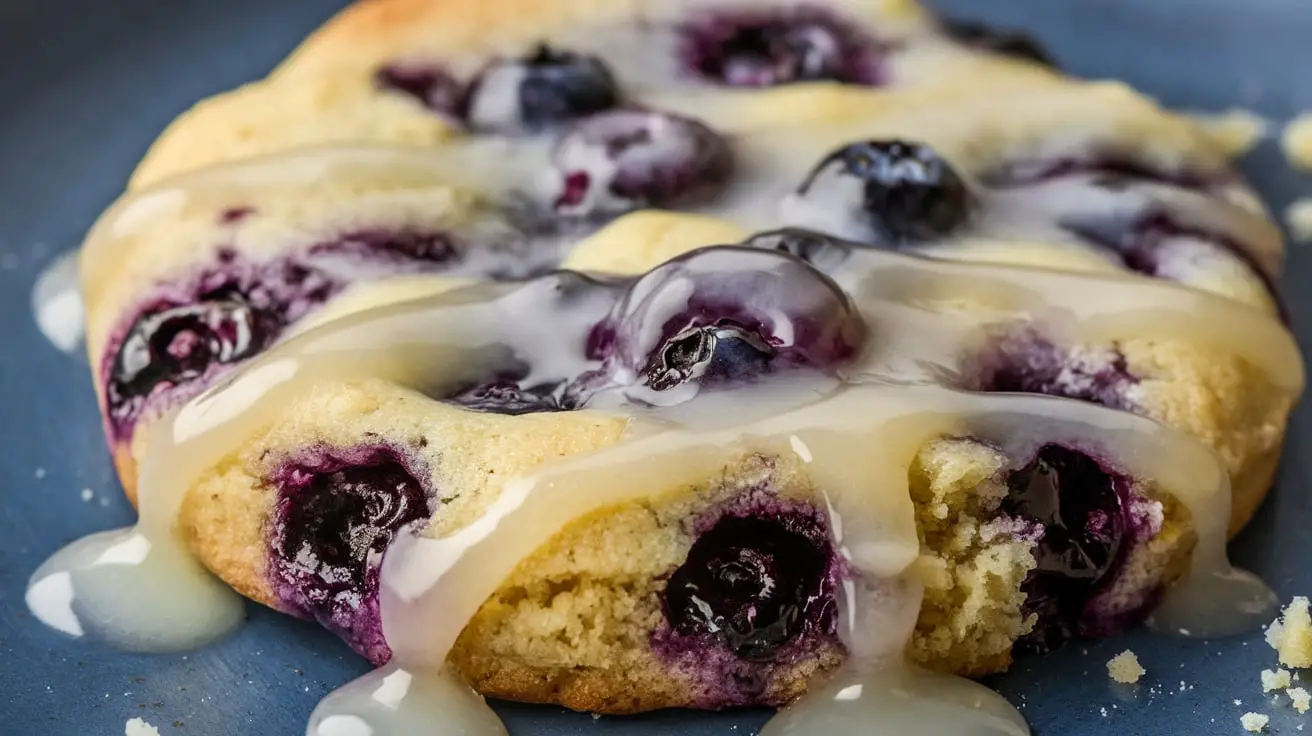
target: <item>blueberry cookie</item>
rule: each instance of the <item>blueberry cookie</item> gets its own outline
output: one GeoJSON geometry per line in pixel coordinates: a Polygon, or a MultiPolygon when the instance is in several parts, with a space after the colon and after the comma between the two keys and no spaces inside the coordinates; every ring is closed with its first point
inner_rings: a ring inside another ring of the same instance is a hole
{"type": "Polygon", "coordinates": [[[266,79],[200,103],[166,130],[89,237],[82,257],[89,351],[114,462],[133,502],[177,508],[164,525],[202,565],[248,598],[329,627],[374,664],[449,666],[481,694],[608,713],[789,703],[831,671],[895,656],[937,672],[974,676],[1005,670],[1015,655],[1118,632],[1143,620],[1166,595],[1225,578],[1224,538],[1247,522],[1271,483],[1289,410],[1303,388],[1302,364],[1273,287],[1284,259],[1281,234],[1209,136],[1119,84],[1064,80],[1043,50],[1024,38],[936,20],[902,0],[808,3],[364,0],[315,33],[266,79]]]}
{"type": "MultiPolygon", "coordinates": [[[[1065,314],[1061,294],[1113,293],[1127,314],[1159,313],[1166,323],[1230,313],[1224,299],[1129,281],[1059,275],[1029,303],[999,301],[990,288],[960,286],[952,268],[987,281],[992,272],[874,251],[833,239],[781,251],[774,233],[737,245],[694,249],[637,277],[593,277],[567,270],[497,287],[436,288],[437,296],[387,304],[384,283],[369,309],[322,323],[276,349],[209,398],[218,402],[259,388],[260,368],[315,356],[314,381],[292,379],[285,392],[259,393],[260,414],[237,419],[241,441],[217,463],[198,469],[179,516],[182,532],[205,565],[250,597],[326,625],[379,665],[393,655],[379,603],[383,553],[406,528],[440,539],[477,526],[503,502],[507,483],[577,454],[597,457],[641,443],[651,417],[692,427],[724,423],[697,410],[735,408],[732,425],[806,405],[845,382],[859,405],[866,380],[924,381],[971,365],[968,335],[982,335],[980,311],[1000,326],[1054,301],[1054,318],[1081,332],[1102,316],[1096,307],[1065,314]],[[792,251],[816,255],[821,247],[850,250],[828,277],[792,251]],[[930,285],[962,287],[900,294],[888,284],[919,274],[930,285]],[[432,351],[385,333],[392,328],[426,336],[432,351]],[[932,322],[944,339],[926,342],[915,330],[932,322]]],[[[604,712],[785,703],[843,659],[838,588],[854,574],[840,554],[823,476],[808,466],[809,450],[731,449],[686,478],[673,470],[657,494],[601,507],[552,533],[479,608],[450,650],[450,662],[482,693],[604,712]]],[[[967,420],[910,448],[902,479],[918,531],[917,573],[925,598],[907,649],[916,662],[944,671],[979,675],[1004,668],[1017,650],[1043,651],[1071,638],[1107,635],[1143,618],[1166,586],[1181,574],[1198,539],[1189,489],[1137,474],[1104,433],[1110,421],[1133,442],[1151,442],[1156,425],[1082,402],[1001,397],[1034,426],[1031,440],[967,420]]],[[[1231,327],[1265,325],[1275,346],[1283,329],[1257,314],[1240,314],[1232,325],[1215,324],[1238,356],[1262,360],[1231,327]]],[[[1000,268],[995,274],[1008,287],[1041,272],[1000,268]]]]}

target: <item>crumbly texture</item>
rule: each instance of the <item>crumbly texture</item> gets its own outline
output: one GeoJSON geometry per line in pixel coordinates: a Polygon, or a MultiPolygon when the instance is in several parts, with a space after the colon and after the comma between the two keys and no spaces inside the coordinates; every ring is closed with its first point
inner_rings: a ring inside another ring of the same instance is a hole
{"type": "Polygon", "coordinates": [[[1253,712],[1242,714],[1240,722],[1245,731],[1256,733],[1264,732],[1269,722],[1269,716],[1253,712]]]}
{"type": "Polygon", "coordinates": [[[1312,170],[1312,112],[1306,112],[1288,121],[1282,133],[1281,142],[1286,156],[1291,166],[1304,170],[1312,170]]]}
{"type": "Polygon", "coordinates": [[[1286,692],[1291,700],[1291,705],[1298,713],[1303,714],[1307,713],[1312,707],[1312,695],[1305,689],[1301,687],[1291,688],[1286,692]]]}
{"type": "Polygon", "coordinates": [[[1303,198],[1290,203],[1285,212],[1285,221],[1293,239],[1300,242],[1312,242],[1312,198],[1303,198]]]}
{"type": "Polygon", "coordinates": [[[1110,678],[1117,683],[1128,684],[1137,683],[1146,671],[1141,665],[1136,655],[1130,650],[1126,650],[1107,662],[1107,668],[1110,678]]]}
{"type": "Polygon", "coordinates": [[[1276,670],[1263,670],[1260,675],[1263,691],[1266,692],[1278,691],[1288,689],[1291,683],[1291,675],[1290,671],[1283,668],[1279,668],[1276,670]]]}
{"type": "Polygon", "coordinates": [[[1301,668],[1312,667],[1312,619],[1308,597],[1300,596],[1293,598],[1289,605],[1285,607],[1280,616],[1267,629],[1265,638],[1268,644],[1277,651],[1280,663],[1288,667],[1301,668]]]}

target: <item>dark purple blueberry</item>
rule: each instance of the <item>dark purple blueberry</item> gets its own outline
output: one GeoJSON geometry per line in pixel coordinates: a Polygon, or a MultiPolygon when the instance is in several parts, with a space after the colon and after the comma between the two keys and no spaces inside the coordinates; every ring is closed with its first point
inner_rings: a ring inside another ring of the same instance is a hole
{"type": "Polygon", "coordinates": [[[1056,69],[1057,65],[1051,56],[1039,42],[1028,34],[1018,31],[996,29],[983,23],[960,20],[943,20],[942,24],[949,36],[964,45],[987,51],[1032,61],[1056,69]]]}
{"type": "Polygon", "coordinates": [[[807,263],[818,270],[831,275],[841,267],[850,256],[853,249],[861,245],[823,233],[802,228],[785,228],[756,234],[744,241],[743,246],[787,253],[807,263]]]}
{"type": "Polygon", "coordinates": [[[107,386],[107,399],[111,414],[116,420],[129,421],[139,412],[140,404],[161,384],[176,385],[194,380],[204,375],[213,365],[234,363],[250,357],[270,344],[284,326],[278,315],[253,307],[243,295],[234,292],[217,295],[197,303],[178,306],[168,306],[143,313],[130,328],[114,358],[107,386]]]}
{"type": "Polygon", "coordinates": [[[519,415],[531,413],[566,411],[576,408],[565,398],[563,382],[525,387],[513,379],[498,379],[459,391],[445,399],[469,410],[507,415],[519,415]]]}
{"type": "Polygon", "coordinates": [[[705,80],[730,86],[763,87],[810,81],[833,81],[874,86],[882,81],[878,66],[880,51],[876,42],[858,30],[856,25],[818,8],[804,6],[791,10],[759,10],[754,8],[708,15],[683,25],[683,62],[687,70],[705,80]]]}
{"type": "Polygon", "coordinates": [[[375,82],[380,88],[399,92],[411,96],[430,109],[448,116],[457,116],[464,93],[463,86],[440,66],[410,62],[390,64],[381,68],[375,73],[375,82]]]}
{"type": "Polygon", "coordinates": [[[612,217],[634,209],[685,205],[712,195],[724,185],[732,170],[732,154],[726,141],[714,131],[697,120],[663,113],[618,109],[580,121],[561,137],[552,154],[552,163],[560,178],[558,189],[552,193],[552,207],[557,213],[572,216],[612,217]]]}
{"type": "Polygon", "coordinates": [[[919,143],[896,140],[873,140],[850,144],[834,151],[821,160],[797,189],[797,200],[808,214],[807,220],[832,223],[826,230],[858,240],[896,245],[931,241],[947,236],[966,223],[971,213],[972,196],[966,184],[947,162],[928,146],[919,143]]]}
{"type": "Polygon", "coordinates": [[[542,43],[531,55],[515,59],[498,59],[488,64],[471,83],[464,102],[465,118],[474,130],[508,133],[531,132],[613,108],[619,103],[620,95],[617,83],[604,62],[599,57],[552,49],[542,43]]]}
{"type": "Polygon", "coordinates": [[[270,543],[270,571],[281,603],[297,614],[314,618],[338,634],[377,665],[391,655],[382,636],[377,607],[378,571],[382,556],[400,528],[427,520],[432,512],[432,496],[390,448],[363,448],[337,455],[321,457],[302,463],[292,463],[280,468],[270,483],[278,493],[270,543]]]}
{"type": "Polygon", "coordinates": [[[1032,393],[1082,400],[1121,410],[1137,410],[1138,406],[1130,398],[1140,379],[1130,372],[1125,356],[1116,349],[1097,351],[1074,351],[1061,347],[1033,330],[1023,329],[995,335],[985,349],[973,356],[967,369],[967,388],[978,391],[1032,393]]]}
{"type": "Polygon", "coordinates": [[[814,517],[797,514],[742,516],[726,515],[696,539],[682,565],[670,576],[664,594],[664,612],[671,627],[682,636],[711,636],[741,659],[762,662],[774,660],[780,649],[809,633],[833,634],[835,605],[831,571],[833,556],[826,529],[814,517]]]}
{"type": "Polygon", "coordinates": [[[1001,506],[1002,514],[1036,523],[1043,529],[1034,551],[1036,566],[1021,587],[1026,596],[1024,611],[1038,615],[1034,631],[1023,642],[1028,648],[1043,651],[1082,633],[1088,601],[1111,579],[1121,559],[1127,524],[1121,501],[1130,494],[1129,480],[1108,472],[1098,462],[1082,452],[1057,445],[1045,445],[1029,464],[1011,474],[1008,480],[1009,491],[1001,506]]]}
{"type": "Polygon", "coordinates": [[[589,357],[607,362],[616,381],[631,381],[660,392],[691,381],[705,385],[747,381],[768,372],[799,366],[831,371],[857,354],[866,336],[865,324],[845,293],[825,275],[785,253],[721,245],[692,252],[663,263],[633,283],[607,319],[593,329],[588,346],[589,357]]]}

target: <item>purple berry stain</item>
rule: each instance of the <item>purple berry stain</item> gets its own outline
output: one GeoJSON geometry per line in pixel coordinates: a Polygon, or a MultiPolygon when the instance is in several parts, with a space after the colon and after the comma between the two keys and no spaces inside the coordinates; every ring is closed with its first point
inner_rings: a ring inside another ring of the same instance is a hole
{"type": "Polygon", "coordinates": [[[732,151],[723,137],[698,120],[664,113],[621,109],[599,113],[577,122],[558,139],[550,158],[560,182],[549,203],[557,216],[607,219],[638,208],[683,206],[709,199],[727,182],[733,168],[732,151]]]}
{"type": "Polygon", "coordinates": [[[383,664],[391,655],[383,636],[377,601],[381,558],[400,528],[429,519],[433,509],[433,498],[399,452],[387,447],[362,447],[344,451],[321,450],[285,463],[268,482],[278,495],[271,527],[269,573],[279,602],[292,613],[319,621],[375,664],[383,664]]]}
{"type": "Polygon", "coordinates": [[[882,51],[881,46],[854,23],[826,9],[803,4],[793,9],[765,10],[752,7],[700,15],[682,26],[682,58],[685,69],[691,74],[706,81],[727,86],[764,87],[804,82],[829,81],[874,86],[883,82],[880,66],[882,51]]]}
{"type": "Polygon", "coordinates": [[[805,502],[780,499],[765,492],[756,492],[698,520],[694,526],[697,535],[683,563],[670,575],[662,598],[668,628],[652,637],[655,650],[695,670],[698,680],[706,686],[705,707],[719,707],[761,702],[776,666],[788,664],[824,645],[836,643],[837,619],[836,587],[841,572],[824,516],[805,502]]]}
{"type": "Polygon", "coordinates": [[[1037,524],[1043,531],[1034,548],[1036,565],[1021,586],[1026,596],[1024,611],[1038,616],[1034,630],[1020,642],[1022,648],[1043,652],[1069,639],[1104,628],[1090,602],[1114,576],[1125,555],[1130,539],[1126,503],[1132,490],[1129,479],[1104,469],[1096,460],[1080,451],[1056,445],[1041,446],[1033,460],[1008,477],[1009,492],[1001,505],[1003,515],[1037,524]]]}

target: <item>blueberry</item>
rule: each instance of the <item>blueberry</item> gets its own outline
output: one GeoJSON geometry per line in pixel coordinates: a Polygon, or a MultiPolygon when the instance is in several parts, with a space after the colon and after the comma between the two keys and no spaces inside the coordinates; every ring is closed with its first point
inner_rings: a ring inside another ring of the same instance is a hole
{"type": "Polygon", "coordinates": [[[707,198],[725,184],[732,170],[732,156],[727,142],[707,126],[693,119],[656,112],[621,110],[596,115],[574,125],[559,141],[552,153],[552,164],[560,180],[551,195],[554,212],[570,216],[609,218],[637,208],[681,206],[707,198]]]}
{"type": "Polygon", "coordinates": [[[314,618],[337,633],[378,664],[389,656],[377,614],[378,570],[384,552],[400,528],[430,518],[433,501],[422,485],[406,468],[393,451],[379,448],[361,448],[339,456],[320,458],[301,464],[295,463],[282,467],[271,481],[278,494],[270,544],[270,569],[280,601],[295,613],[314,618]]]}
{"type": "Polygon", "coordinates": [[[755,234],[744,241],[743,246],[787,253],[807,263],[818,270],[831,275],[841,268],[850,256],[853,249],[862,245],[840,239],[827,234],[802,228],[784,228],[777,230],[755,234]]]}
{"type": "Polygon", "coordinates": [[[1140,408],[1130,398],[1140,379],[1131,372],[1124,354],[1115,349],[1099,351],[1073,351],[1059,346],[1035,331],[1021,330],[1009,333],[998,334],[983,350],[971,358],[966,388],[980,391],[1034,393],[1086,401],[1117,409],[1134,411],[1140,408]]]}
{"type": "Polygon", "coordinates": [[[474,130],[506,133],[531,132],[613,108],[619,103],[620,96],[617,84],[608,68],[598,57],[554,50],[542,43],[533,53],[523,58],[495,60],[485,67],[470,85],[464,105],[466,119],[474,130]]]}
{"type": "Polygon", "coordinates": [[[874,140],[850,144],[834,151],[821,160],[799,187],[794,200],[807,220],[814,220],[820,228],[854,240],[880,242],[893,245],[931,241],[947,236],[964,225],[970,216],[972,196],[965,182],[934,150],[924,144],[897,140],[874,140]]]}
{"type": "Polygon", "coordinates": [[[1106,471],[1097,461],[1082,452],[1057,445],[1047,445],[1040,448],[1032,462],[1008,476],[1009,491],[1000,508],[1004,515],[1037,523],[1043,530],[1034,552],[1037,565],[1021,586],[1026,595],[1025,612],[1039,615],[1034,630],[1023,642],[1024,647],[1042,651],[1080,634],[1086,607],[1092,596],[1110,581],[1123,555],[1127,524],[1121,501],[1129,492],[1129,480],[1106,471]]]}
{"type": "Polygon", "coordinates": [[[129,422],[139,411],[142,403],[160,385],[177,385],[201,378],[214,364],[230,364],[249,358],[271,343],[283,326],[281,319],[270,311],[255,308],[238,292],[219,293],[197,303],[148,310],[139,316],[123,340],[113,361],[106,392],[111,415],[118,421],[129,422]]]}
{"type": "Polygon", "coordinates": [[[810,632],[832,634],[835,626],[833,589],[829,574],[833,559],[826,530],[811,517],[788,513],[753,516],[725,516],[697,538],[682,565],[670,576],[664,594],[664,612],[671,627],[682,636],[710,636],[741,658],[752,661],[773,661],[780,650],[810,632]]]}
{"type": "Polygon", "coordinates": [[[762,87],[821,80],[860,84],[876,84],[880,81],[877,67],[878,49],[874,42],[857,31],[853,24],[819,9],[803,7],[792,11],[749,11],[712,14],[685,25],[683,30],[684,64],[689,71],[705,80],[730,86],[762,87]]]}
{"type": "Polygon", "coordinates": [[[375,74],[375,83],[380,89],[396,91],[412,97],[431,110],[453,117],[458,114],[464,91],[460,83],[440,66],[414,63],[396,63],[380,68],[375,74]]]}
{"type": "Polygon", "coordinates": [[[843,291],[823,274],[790,255],[776,251],[722,246],[693,251],[664,263],[633,282],[607,318],[594,328],[588,342],[588,357],[606,361],[618,381],[629,375],[652,390],[664,391],[694,380],[702,386],[750,380],[767,372],[800,367],[831,371],[857,354],[867,335],[861,317],[843,291]]]}
{"type": "Polygon", "coordinates": [[[962,20],[945,20],[942,25],[950,37],[962,44],[984,50],[1031,61],[1056,69],[1057,65],[1051,56],[1037,40],[1024,32],[997,29],[982,23],[962,20]]]}

